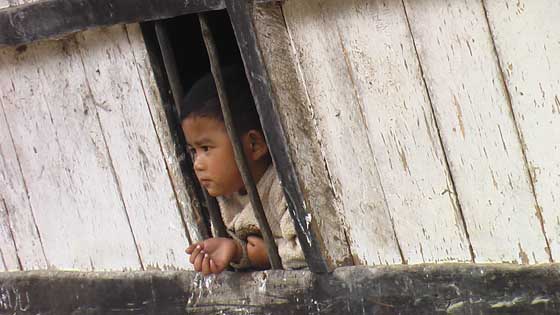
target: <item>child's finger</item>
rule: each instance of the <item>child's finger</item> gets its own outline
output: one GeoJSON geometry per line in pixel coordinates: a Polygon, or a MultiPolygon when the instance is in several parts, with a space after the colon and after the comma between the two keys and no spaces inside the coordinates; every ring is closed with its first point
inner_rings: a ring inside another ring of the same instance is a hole
{"type": "Polygon", "coordinates": [[[189,246],[188,246],[185,251],[186,253],[190,255],[191,253],[192,255],[193,250],[196,248],[197,244],[193,244],[189,246]]]}
{"type": "Polygon", "coordinates": [[[202,251],[202,247],[198,244],[199,245],[196,245],[190,256],[189,261],[192,263],[190,264],[194,264],[194,262],[196,258],[200,253],[202,251]]]}
{"type": "Polygon", "coordinates": [[[202,267],[201,265],[202,272],[204,275],[208,275],[211,273],[210,266],[210,258],[208,254],[204,254],[204,257],[202,261],[202,267]]]}
{"type": "Polygon", "coordinates": [[[199,272],[202,271],[202,264],[204,256],[204,254],[203,253],[199,253],[195,258],[193,263],[195,271],[199,272]]]}
{"type": "Polygon", "coordinates": [[[210,271],[215,274],[219,274],[222,270],[223,272],[222,268],[218,267],[215,263],[213,259],[210,259],[210,264],[209,262],[210,267],[210,271]]]}
{"type": "Polygon", "coordinates": [[[197,247],[201,247],[201,248],[203,247],[203,243],[201,242],[197,242],[199,243],[195,243],[187,247],[187,249],[185,250],[187,254],[192,254],[192,253],[197,247]]]}

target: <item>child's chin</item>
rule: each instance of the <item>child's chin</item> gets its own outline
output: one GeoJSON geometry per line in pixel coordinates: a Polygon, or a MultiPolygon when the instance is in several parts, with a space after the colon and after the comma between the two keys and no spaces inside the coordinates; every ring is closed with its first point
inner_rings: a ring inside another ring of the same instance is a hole
{"type": "Polygon", "coordinates": [[[217,197],[225,195],[224,194],[223,192],[218,190],[212,189],[207,189],[208,194],[213,197],[217,197]]]}

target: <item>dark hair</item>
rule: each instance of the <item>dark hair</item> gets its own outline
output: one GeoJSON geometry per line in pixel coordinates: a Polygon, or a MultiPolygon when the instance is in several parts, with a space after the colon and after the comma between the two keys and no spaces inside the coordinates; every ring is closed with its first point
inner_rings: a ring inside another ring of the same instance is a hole
{"type": "MultiPolygon", "coordinates": [[[[249,86],[243,70],[240,66],[235,65],[226,67],[222,69],[222,74],[226,92],[232,113],[234,124],[239,133],[243,134],[253,129],[262,131],[259,118],[249,86]]],[[[220,121],[224,121],[218,96],[213,77],[211,73],[207,73],[192,86],[180,105],[181,117],[181,121],[190,117],[207,117],[214,118],[220,121]]]]}

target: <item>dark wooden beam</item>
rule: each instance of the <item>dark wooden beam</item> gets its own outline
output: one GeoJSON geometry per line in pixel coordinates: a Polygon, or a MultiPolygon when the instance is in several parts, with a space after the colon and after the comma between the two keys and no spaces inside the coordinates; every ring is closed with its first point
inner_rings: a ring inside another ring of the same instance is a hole
{"type": "Polygon", "coordinates": [[[227,7],[244,63],[247,76],[252,92],[273,161],[283,186],[289,210],[295,225],[298,237],[310,269],[314,272],[328,272],[332,270],[323,255],[323,245],[319,240],[319,236],[313,222],[309,222],[309,214],[306,210],[304,201],[294,164],[288,150],[288,145],[278,111],[275,107],[268,76],[257,40],[252,16],[251,7],[248,0],[226,0],[227,7]]]}
{"type": "Polygon", "coordinates": [[[498,265],[471,265],[451,264],[444,265],[395,266],[374,268],[362,267],[339,268],[331,274],[315,274],[308,271],[275,271],[248,273],[226,272],[214,277],[204,277],[193,272],[119,272],[105,273],[63,272],[57,271],[0,273],[0,314],[68,314],[79,315],[102,314],[161,314],[172,315],[197,314],[447,314],[560,314],[560,265],[523,266],[502,264],[498,265]]]}
{"type": "Polygon", "coordinates": [[[0,10],[0,46],[21,45],[37,40],[54,37],[59,37],[67,34],[92,28],[118,24],[139,22],[164,19],[187,14],[221,9],[225,8],[224,0],[160,0],[154,1],[122,0],[46,0],[33,3],[0,10]]]}

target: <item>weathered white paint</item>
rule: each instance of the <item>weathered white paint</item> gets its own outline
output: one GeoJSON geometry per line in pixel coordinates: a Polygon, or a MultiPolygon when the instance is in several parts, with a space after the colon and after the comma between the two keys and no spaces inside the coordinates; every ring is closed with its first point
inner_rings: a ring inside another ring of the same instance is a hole
{"type": "MultiPolygon", "coordinates": [[[[79,55],[77,44],[71,39],[60,41],[51,41],[30,45],[25,51],[8,48],[1,51],[0,88],[5,114],[29,195],[29,199],[36,221],[49,266],[64,269],[78,269],[82,270],[105,269],[140,268],[138,257],[111,169],[110,160],[96,114],[96,109],[89,92],[87,79],[84,73],[82,60],[79,55]]],[[[16,204],[11,211],[17,213],[21,209],[26,210],[25,205],[16,204]]],[[[25,240],[16,235],[16,240],[25,240]]],[[[34,254],[40,256],[40,251],[34,254]]],[[[34,224],[30,221],[25,224],[34,224]]]]}
{"type": "Polygon", "coordinates": [[[304,83],[298,72],[297,57],[293,48],[286,27],[280,3],[269,3],[264,5],[257,6],[255,13],[255,24],[259,45],[262,50],[264,62],[267,68],[273,95],[275,96],[275,105],[280,115],[293,162],[298,173],[298,177],[306,207],[313,229],[318,235],[323,247],[323,254],[327,261],[334,267],[353,263],[348,242],[345,236],[345,229],[338,214],[337,204],[322,154],[320,144],[317,140],[313,119],[311,105],[307,96],[304,83]],[[313,228],[316,221],[317,229],[313,228]]]}
{"type": "MultiPolygon", "coordinates": [[[[135,62],[149,108],[159,141],[168,172],[174,189],[177,201],[188,229],[188,233],[192,240],[196,241],[204,239],[198,228],[192,209],[195,202],[190,196],[194,196],[194,192],[188,191],[189,187],[192,188],[192,184],[187,183],[181,171],[179,161],[186,156],[177,156],[173,137],[168,125],[159,90],[154,75],[147,51],[142,37],[140,28],[138,24],[127,25],[127,29],[131,46],[134,54],[135,62]]],[[[189,264],[189,268],[193,266],[189,264]]],[[[178,130],[176,132],[182,132],[178,130]]]]}
{"type": "MultiPolygon", "coordinates": [[[[335,14],[342,50],[341,57],[345,59],[357,98],[365,117],[365,124],[354,127],[367,130],[391,215],[393,219],[398,239],[406,260],[411,263],[431,261],[467,261],[471,259],[462,219],[454,197],[454,189],[450,180],[445,159],[434,121],[401,1],[388,1],[355,0],[349,2],[329,1],[325,6],[335,14]]],[[[356,178],[362,174],[353,174],[356,178]]]]}
{"type": "Polygon", "coordinates": [[[18,264],[17,257],[17,251],[15,245],[8,214],[6,205],[3,199],[0,199],[0,271],[12,271],[20,269],[18,264]]]}
{"type": "MultiPolygon", "coordinates": [[[[8,121],[4,109],[4,98],[0,92],[0,199],[4,208],[4,219],[0,224],[0,228],[6,231],[10,231],[11,237],[13,237],[12,244],[16,242],[22,264],[24,269],[39,269],[47,267],[46,261],[33,215],[27,192],[16,153],[11,133],[8,127],[8,121]],[[10,219],[8,223],[8,216],[10,219]]],[[[6,69],[2,61],[2,52],[0,52],[0,75],[7,75],[3,69],[6,69]]],[[[6,240],[1,243],[6,245],[6,240]]],[[[3,244],[1,248],[5,248],[3,244]]],[[[10,268],[14,265],[10,264],[10,268]]]]}
{"type": "Polygon", "coordinates": [[[527,263],[549,261],[545,239],[536,212],[536,204],[523,157],[521,145],[502,80],[482,4],[478,1],[405,0],[405,4],[427,84],[460,202],[463,210],[477,262],[510,261],[527,263]]]}
{"type": "Polygon", "coordinates": [[[318,139],[321,143],[326,164],[329,170],[335,195],[339,201],[339,210],[346,225],[352,252],[358,259],[367,264],[402,263],[378,173],[366,131],[363,127],[364,119],[340,46],[340,39],[333,21],[336,17],[336,12],[323,12],[320,1],[287,1],[284,5],[284,12],[288,28],[299,59],[301,71],[310,102],[313,107],[318,139]]]}
{"type": "Polygon", "coordinates": [[[8,7],[14,7],[18,6],[35,2],[42,1],[40,0],[0,0],[0,9],[8,7]]]}
{"type": "Polygon", "coordinates": [[[555,0],[521,1],[505,0],[507,1],[484,1],[498,54],[511,98],[512,106],[521,135],[538,202],[541,209],[545,228],[550,244],[553,258],[560,258],[560,180],[560,6],[560,2],[555,0]]]}
{"type": "Polygon", "coordinates": [[[150,112],[148,101],[129,38],[129,36],[140,36],[140,32],[127,33],[124,25],[109,28],[79,33],[77,37],[89,86],[109,151],[118,186],[143,264],[146,268],[155,267],[159,268],[178,267],[187,268],[189,264],[184,250],[189,243],[180,215],[176,198],[170,180],[150,112]]]}

